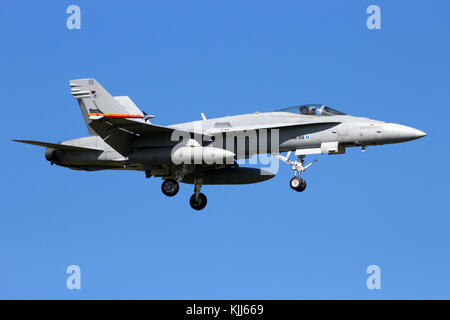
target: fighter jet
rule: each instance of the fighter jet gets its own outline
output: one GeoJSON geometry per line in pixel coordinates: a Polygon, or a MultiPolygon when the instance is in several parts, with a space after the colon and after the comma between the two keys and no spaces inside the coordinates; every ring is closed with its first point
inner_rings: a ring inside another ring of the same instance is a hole
{"type": "Polygon", "coordinates": [[[304,191],[307,185],[301,174],[314,163],[304,164],[305,156],[315,154],[344,154],[347,147],[359,147],[364,151],[366,146],[389,144],[413,140],[426,136],[424,132],[407,126],[349,115],[327,106],[319,104],[308,104],[290,107],[271,112],[255,113],[207,119],[202,112],[202,120],[165,126],[153,124],[150,120],[155,117],[140,110],[128,96],[112,96],[94,79],[70,80],[71,95],[77,100],[90,136],[56,143],[26,140],[12,140],[19,142],[46,147],[45,157],[50,163],[76,170],[96,171],[109,169],[120,170],[136,170],[144,172],[146,177],[159,177],[163,179],[161,188],[164,195],[174,197],[179,190],[179,182],[194,184],[194,192],[190,199],[190,206],[197,211],[206,207],[207,197],[199,191],[203,185],[247,184],[261,182],[272,178],[275,174],[270,171],[258,168],[240,166],[237,160],[251,158],[255,156],[270,155],[290,165],[294,173],[289,186],[298,193],[304,191]],[[291,161],[290,156],[293,152],[297,158],[291,161]]]}

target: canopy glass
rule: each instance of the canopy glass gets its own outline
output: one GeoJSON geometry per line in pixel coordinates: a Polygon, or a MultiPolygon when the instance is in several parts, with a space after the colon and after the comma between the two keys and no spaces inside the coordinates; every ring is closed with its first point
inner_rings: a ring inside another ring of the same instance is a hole
{"type": "Polygon", "coordinates": [[[306,104],[308,105],[303,105],[285,108],[276,111],[282,112],[286,112],[304,115],[326,116],[339,115],[344,115],[346,114],[339,111],[329,107],[319,104],[306,104]]]}

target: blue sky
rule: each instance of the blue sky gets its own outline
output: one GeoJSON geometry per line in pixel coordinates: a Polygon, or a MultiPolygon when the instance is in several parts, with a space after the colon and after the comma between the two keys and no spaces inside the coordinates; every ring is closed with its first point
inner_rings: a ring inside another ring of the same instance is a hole
{"type": "Polygon", "coordinates": [[[448,197],[450,46],[449,1],[194,1],[2,1],[0,6],[1,70],[0,84],[4,119],[1,129],[0,298],[115,299],[305,299],[348,298],[367,299],[450,299],[450,225],[448,197]],[[50,165],[44,158],[42,148],[12,143],[10,139],[32,139],[56,142],[87,135],[77,103],[70,95],[68,80],[94,76],[112,95],[129,95],[144,111],[157,116],[153,123],[168,124],[199,119],[202,111],[209,117],[267,111],[302,103],[324,103],[347,113],[408,125],[427,132],[428,137],[408,143],[368,148],[365,154],[354,148],[339,156],[318,155],[319,162],[305,173],[309,188],[303,193],[292,192],[287,184],[293,172],[282,163],[278,175],[268,182],[245,186],[205,186],[202,190],[208,197],[208,206],[200,213],[192,211],[188,203],[193,186],[184,184],[176,198],[162,196],[159,179],[145,179],[141,172],[80,172],[50,165]],[[66,290],[66,267],[79,264],[82,274],[82,290],[66,290]],[[381,30],[366,29],[366,8],[372,3],[381,6],[381,30]],[[81,7],[81,30],[66,29],[66,7],[73,3],[81,7]],[[366,268],[373,263],[381,267],[381,290],[366,289],[366,268]]]}

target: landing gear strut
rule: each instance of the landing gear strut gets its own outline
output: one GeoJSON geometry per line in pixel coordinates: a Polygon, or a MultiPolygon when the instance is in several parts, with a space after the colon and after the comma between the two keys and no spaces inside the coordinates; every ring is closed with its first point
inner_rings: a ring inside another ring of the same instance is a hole
{"type": "Polygon", "coordinates": [[[204,209],[207,203],[207,199],[205,195],[203,193],[199,193],[202,185],[202,178],[198,178],[194,180],[194,193],[191,197],[190,199],[190,203],[191,207],[195,210],[200,210],[204,209]]]}
{"type": "Polygon", "coordinates": [[[177,180],[173,179],[167,179],[166,181],[165,179],[161,186],[161,191],[162,189],[163,194],[169,197],[175,196],[178,193],[179,189],[179,184],[177,180]]]}
{"type": "Polygon", "coordinates": [[[301,173],[304,171],[317,161],[318,160],[315,160],[307,165],[305,167],[304,162],[305,155],[299,155],[297,160],[293,161],[289,159],[291,152],[287,152],[289,153],[285,157],[279,154],[275,156],[284,162],[287,163],[291,165],[294,172],[294,176],[290,181],[290,187],[294,190],[298,192],[303,192],[306,188],[306,182],[305,180],[301,178],[301,173]]]}

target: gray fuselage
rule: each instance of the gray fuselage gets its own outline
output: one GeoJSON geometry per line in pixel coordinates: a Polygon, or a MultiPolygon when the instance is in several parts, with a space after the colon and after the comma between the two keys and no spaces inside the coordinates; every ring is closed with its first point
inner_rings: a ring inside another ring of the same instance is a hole
{"type": "MultiPolygon", "coordinates": [[[[377,145],[402,142],[416,139],[425,136],[424,132],[407,126],[347,115],[306,115],[277,111],[278,112],[257,113],[208,119],[172,125],[171,128],[205,133],[209,136],[201,141],[202,145],[211,145],[234,152],[237,159],[249,157],[256,153],[273,153],[271,141],[273,132],[277,131],[278,138],[276,151],[281,152],[319,148],[325,143],[338,143],[340,153],[344,152],[346,147],[377,145]],[[267,148],[252,149],[249,142],[254,135],[259,142],[264,134],[267,140],[267,148]],[[239,142],[227,143],[227,137],[234,137],[235,141],[245,141],[245,148],[239,147],[239,142]]],[[[167,154],[180,140],[164,135],[147,135],[135,138],[132,148],[139,152],[146,150],[147,154],[156,154],[145,161],[133,161],[133,154],[129,157],[124,157],[113,149],[98,136],[91,136],[66,141],[62,144],[97,149],[100,151],[71,151],[46,149],[46,158],[51,162],[74,169],[91,170],[112,169],[145,170],[146,166],[159,165],[170,165],[170,159],[167,154]]]]}

